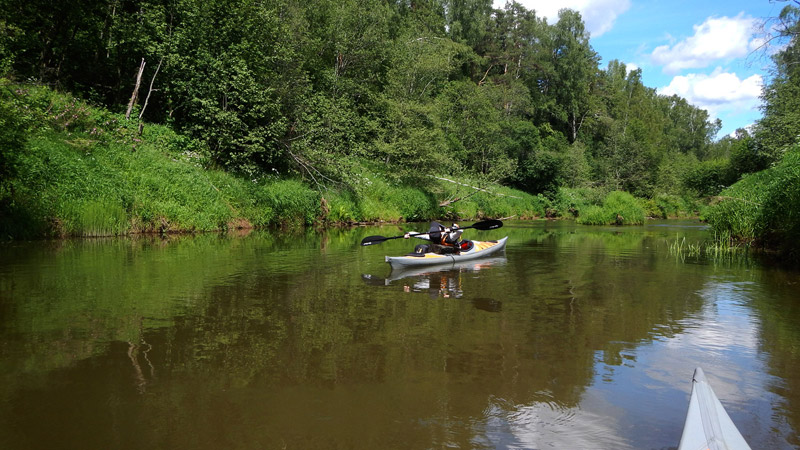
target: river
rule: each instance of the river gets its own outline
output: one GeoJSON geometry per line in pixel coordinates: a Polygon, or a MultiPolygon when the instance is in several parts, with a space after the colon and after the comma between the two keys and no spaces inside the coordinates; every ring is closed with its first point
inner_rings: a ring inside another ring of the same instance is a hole
{"type": "Polygon", "coordinates": [[[584,227],[566,221],[511,222],[497,231],[466,230],[464,237],[484,240],[510,236],[504,255],[441,271],[393,273],[382,258],[410,251],[417,242],[398,239],[365,248],[357,245],[366,235],[396,236],[407,230],[426,230],[426,224],[286,233],[256,231],[245,236],[214,235],[64,240],[0,245],[0,449],[359,449],[676,448],[681,437],[694,369],[700,366],[736,425],[753,448],[800,448],[800,274],[741,257],[713,257],[668,249],[677,240],[695,244],[711,238],[708,229],[696,222],[651,222],[641,227],[584,227]]]}

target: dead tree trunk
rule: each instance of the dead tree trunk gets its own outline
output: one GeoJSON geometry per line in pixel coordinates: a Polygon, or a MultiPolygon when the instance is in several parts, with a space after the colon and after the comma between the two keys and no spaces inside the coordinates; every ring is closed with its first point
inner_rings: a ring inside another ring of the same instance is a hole
{"type": "Polygon", "coordinates": [[[134,105],[138,97],[138,92],[141,82],[141,80],[145,66],[145,60],[143,57],[137,74],[137,75],[134,89],[126,111],[126,120],[130,119],[131,112],[134,105]]]}
{"type": "Polygon", "coordinates": [[[139,135],[142,135],[143,125],[141,122],[144,113],[149,101],[150,96],[154,90],[153,87],[155,79],[158,73],[163,62],[163,56],[159,61],[159,63],[150,82],[149,89],[142,108],[138,117],[140,121],[139,128],[139,135]]]}

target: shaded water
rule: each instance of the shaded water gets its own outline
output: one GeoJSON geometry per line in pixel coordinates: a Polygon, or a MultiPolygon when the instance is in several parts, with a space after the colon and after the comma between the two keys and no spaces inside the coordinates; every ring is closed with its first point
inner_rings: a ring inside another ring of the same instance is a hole
{"type": "Polygon", "coordinates": [[[371,247],[357,246],[363,236],[403,234],[397,226],[287,235],[255,233],[245,237],[212,236],[61,241],[0,246],[0,449],[71,448],[311,449],[542,448],[676,448],[683,425],[694,367],[701,366],[729,413],[753,448],[797,448],[800,444],[800,275],[744,260],[711,260],[670,253],[667,246],[679,235],[694,243],[710,236],[696,223],[665,222],[625,228],[580,227],[568,222],[509,222],[503,229],[489,232],[467,231],[465,237],[476,239],[511,237],[504,256],[444,270],[392,273],[382,257],[408,252],[416,241],[395,240],[371,247]]]}

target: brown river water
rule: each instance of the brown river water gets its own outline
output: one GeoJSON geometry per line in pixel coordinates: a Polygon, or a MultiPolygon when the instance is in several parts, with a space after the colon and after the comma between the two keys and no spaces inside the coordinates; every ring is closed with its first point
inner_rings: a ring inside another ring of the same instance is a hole
{"type": "Polygon", "coordinates": [[[698,222],[651,222],[641,227],[586,227],[567,222],[510,222],[495,231],[466,230],[464,238],[485,240],[510,236],[505,254],[465,265],[392,273],[383,256],[408,253],[418,241],[398,239],[365,248],[357,244],[367,235],[397,236],[405,230],[427,230],[426,224],[290,233],[253,232],[246,236],[213,235],[66,240],[0,245],[0,449],[669,449],[679,445],[695,367],[701,367],[732,419],[753,448],[800,449],[800,273],[743,257],[715,257],[669,248],[677,242],[698,243],[712,239],[709,231],[698,222]]]}

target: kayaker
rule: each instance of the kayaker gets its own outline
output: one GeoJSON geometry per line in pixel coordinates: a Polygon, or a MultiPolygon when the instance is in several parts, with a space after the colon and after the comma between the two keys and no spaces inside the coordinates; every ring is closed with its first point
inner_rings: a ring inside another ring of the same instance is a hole
{"type": "MultiPolygon", "coordinates": [[[[435,221],[432,220],[427,239],[432,243],[427,245],[420,245],[415,248],[415,253],[424,253],[431,252],[439,254],[460,253],[460,241],[463,230],[459,228],[458,224],[454,223],[449,229],[435,221]]],[[[411,237],[411,233],[407,233],[403,236],[406,240],[411,237]]]]}

